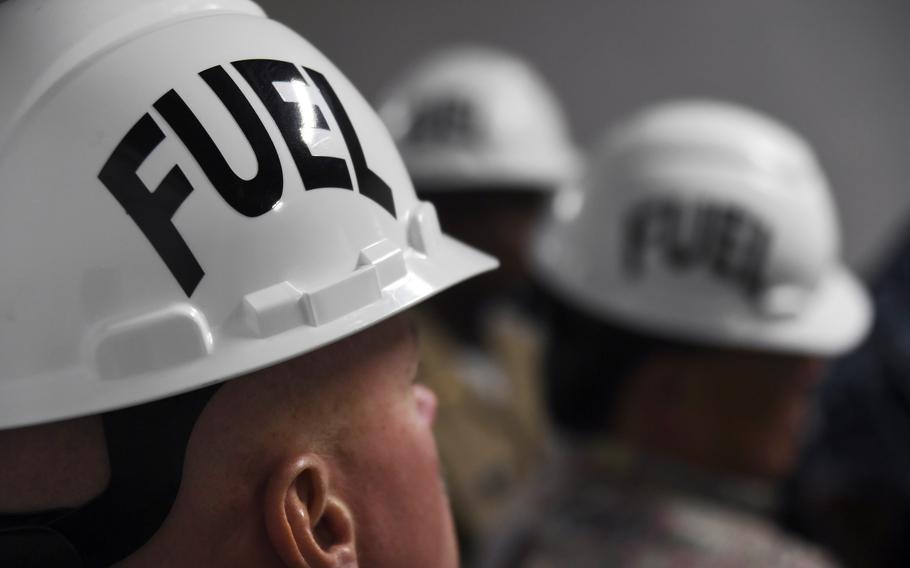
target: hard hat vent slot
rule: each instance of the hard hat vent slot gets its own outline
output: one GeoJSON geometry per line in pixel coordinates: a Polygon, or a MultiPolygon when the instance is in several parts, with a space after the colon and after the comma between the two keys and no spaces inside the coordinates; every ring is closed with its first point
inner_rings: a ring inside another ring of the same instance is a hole
{"type": "Polygon", "coordinates": [[[99,376],[104,380],[121,379],[174,367],[208,355],[213,349],[212,333],[203,315],[192,305],[181,304],[112,325],[104,331],[95,353],[99,376]]]}
{"type": "Polygon", "coordinates": [[[406,276],[407,272],[403,251],[392,240],[384,239],[360,251],[357,267],[375,266],[381,287],[384,288],[406,276]]]}
{"type": "Polygon", "coordinates": [[[303,294],[299,301],[308,324],[315,326],[319,326],[335,320],[380,300],[382,295],[378,272],[375,266],[367,266],[359,269],[349,276],[318,291],[303,294]]]}
{"type": "Polygon", "coordinates": [[[316,327],[338,319],[382,299],[382,290],[407,276],[407,268],[402,250],[390,240],[384,239],[361,250],[358,255],[356,271],[338,281],[313,291],[305,292],[286,281],[246,295],[241,305],[241,316],[246,327],[259,337],[269,337],[305,325],[316,327]]]}
{"type": "Polygon", "coordinates": [[[287,281],[247,295],[243,298],[242,309],[242,317],[248,328],[261,337],[268,337],[306,324],[305,317],[297,305],[302,293],[287,281]]]}

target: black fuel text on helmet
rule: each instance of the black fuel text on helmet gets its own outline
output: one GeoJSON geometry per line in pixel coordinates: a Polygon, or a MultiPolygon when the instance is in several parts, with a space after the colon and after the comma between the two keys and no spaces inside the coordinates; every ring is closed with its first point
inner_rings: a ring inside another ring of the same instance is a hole
{"type": "Polygon", "coordinates": [[[641,201],[631,208],[623,226],[623,268],[628,277],[639,278],[645,273],[649,256],[654,255],[667,267],[678,272],[702,268],[715,277],[734,286],[749,298],[755,298],[763,289],[772,233],[763,222],[748,212],[733,205],[704,202],[691,202],[665,197],[641,201]]]}
{"type": "MultiPolygon", "coordinates": [[[[346,160],[338,157],[315,156],[301,135],[301,127],[330,130],[325,113],[331,114],[347,147],[359,192],[396,216],[392,190],[368,165],[356,130],[333,88],[321,73],[286,62],[271,60],[247,60],[231,63],[266,107],[294,161],[305,190],[328,188],[353,190],[354,186],[346,160]],[[298,91],[278,87],[297,84],[305,89],[314,86],[325,102],[327,109],[287,94],[298,91]]],[[[175,90],[169,90],[152,105],[181,140],[225,202],[239,213],[248,217],[258,217],[271,211],[283,195],[285,176],[274,141],[251,103],[222,66],[215,66],[198,74],[217,96],[245,135],[258,164],[257,174],[251,179],[240,178],[192,110],[175,90]]],[[[174,166],[154,191],[143,183],[137,172],[143,163],[167,136],[150,114],[145,113],[127,133],[101,170],[99,178],[139,227],[187,295],[191,296],[206,273],[171,220],[194,188],[178,165],[174,166]]]]}

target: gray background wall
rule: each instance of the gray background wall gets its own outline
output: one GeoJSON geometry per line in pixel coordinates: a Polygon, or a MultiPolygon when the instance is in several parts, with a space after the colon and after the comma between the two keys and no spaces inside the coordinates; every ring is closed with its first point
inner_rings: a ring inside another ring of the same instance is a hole
{"type": "Polygon", "coordinates": [[[646,102],[674,96],[710,96],[734,99],[774,114],[799,129],[813,142],[832,180],[843,217],[846,257],[853,266],[869,272],[901,229],[910,204],[910,76],[905,54],[910,46],[910,6],[899,0],[675,0],[563,1],[477,0],[447,1],[435,0],[260,0],[271,15],[297,29],[338,64],[373,101],[393,77],[428,50],[455,42],[478,41],[510,49],[533,60],[562,98],[579,141],[588,144],[605,125],[646,102]]]}

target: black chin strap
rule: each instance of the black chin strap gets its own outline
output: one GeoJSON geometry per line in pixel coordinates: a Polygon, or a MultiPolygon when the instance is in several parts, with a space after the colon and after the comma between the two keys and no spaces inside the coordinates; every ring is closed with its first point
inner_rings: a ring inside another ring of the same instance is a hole
{"type": "Polygon", "coordinates": [[[49,512],[36,515],[0,515],[0,566],[84,567],[89,568],[109,566],[136,551],[158,531],[175,501],[181,480],[185,453],[191,433],[200,414],[220,385],[216,385],[159,401],[104,414],[103,421],[106,436],[111,476],[108,487],[102,494],[82,508],[68,511],[49,512]],[[51,557],[41,556],[48,552],[56,555],[51,557]]]}
{"type": "Polygon", "coordinates": [[[22,522],[20,526],[16,526],[9,528],[0,528],[0,566],[23,568],[46,568],[50,567],[73,568],[80,568],[84,566],[79,553],[67,539],[52,529],[28,522],[22,522]]]}

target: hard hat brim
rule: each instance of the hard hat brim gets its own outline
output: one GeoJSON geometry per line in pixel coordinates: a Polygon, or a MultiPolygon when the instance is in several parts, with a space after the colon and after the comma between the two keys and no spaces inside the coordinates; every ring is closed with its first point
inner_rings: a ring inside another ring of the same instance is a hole
{"type": "Polygon", "coordinates": [[[380,300],[333,321],[317,326],[304,325],[264,339],[233,332],[228,324],[216,329],[215,343],[219,346],[208,356],[174,367],[116,380],[106,380],[91,376],[74,376],[70,373],[58,373],[5,384],[0,392],[0,429],[25,426],[106,412],[180,394],[273,366],[336,342],[394,316],[463,281],[498,267],[498,260],[445,235],[440,235],[436,250],[429,256],[409,250],[406,257],[407,274],[394,286],[384,291],[380,300]],[[35,389],[35,382],[41,382],[45,388],[35,389]]]}

